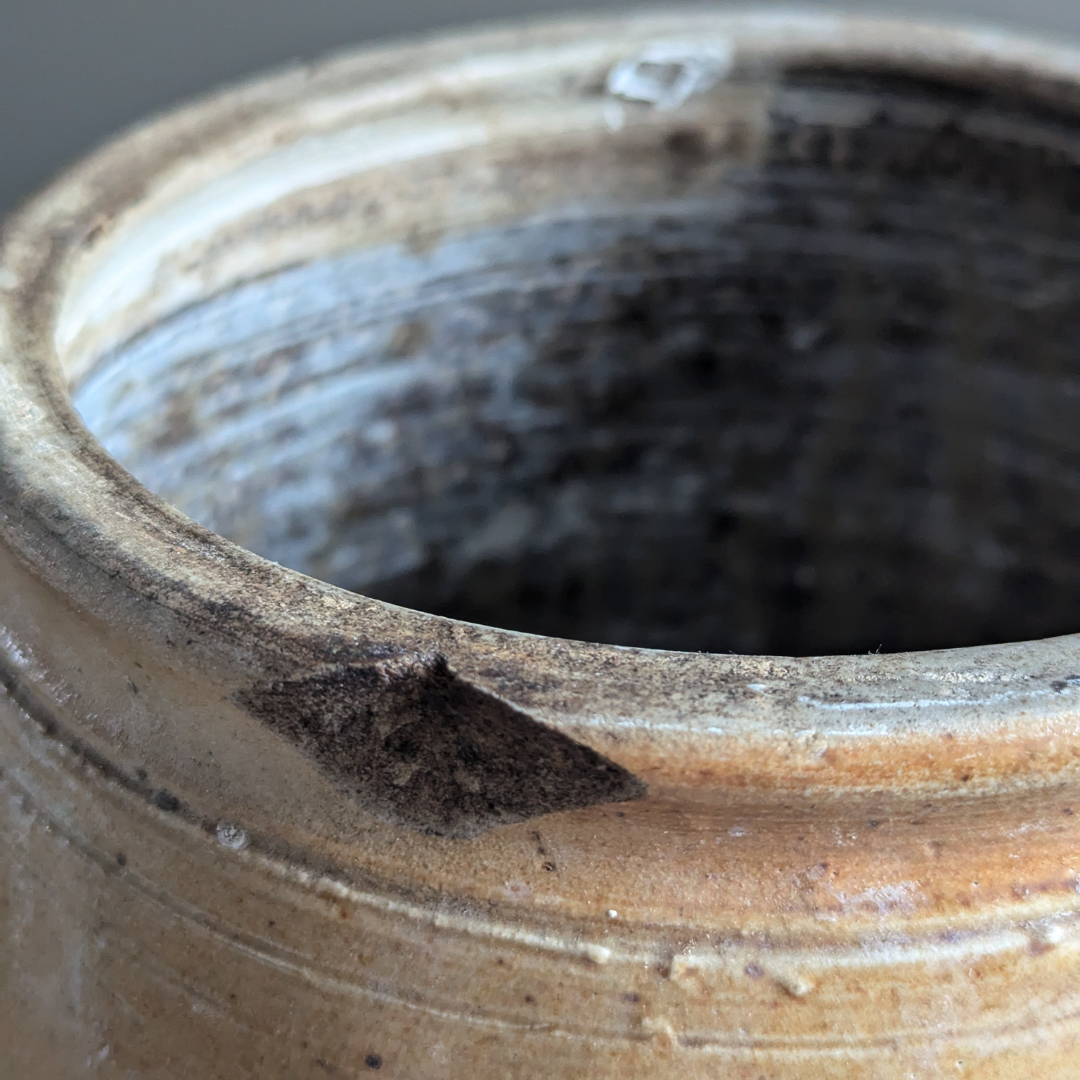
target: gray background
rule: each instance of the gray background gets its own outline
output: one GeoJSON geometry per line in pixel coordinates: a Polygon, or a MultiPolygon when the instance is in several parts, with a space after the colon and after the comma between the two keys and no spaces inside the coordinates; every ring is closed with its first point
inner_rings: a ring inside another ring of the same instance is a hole
{"type": "MultiPolygon", "coordinates": [[[[151,112],[225,82],[293,58],[306,58],[356,42],[473,22],[579,9],[613,9],[642,5],[593,0],[587,4],[555,0],[0,0],[0,215],[8,211],[58,169],[115,130],[151,112]]],[[[883,0],[879,2],[818,5],[866,12],[878,10],[996,22],[1080,40],[1080,0],[883,0]]]]}

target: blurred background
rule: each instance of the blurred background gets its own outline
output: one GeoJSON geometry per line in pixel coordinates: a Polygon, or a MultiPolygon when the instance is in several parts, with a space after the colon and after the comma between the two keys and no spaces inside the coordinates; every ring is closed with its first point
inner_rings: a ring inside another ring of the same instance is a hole
{"type": "MultiPolygon", "coordinates": [[[[0,0],[0,215],[7,213],[63,166],[118,129],[172,103],[265,68],[377,38],[427,32],[485,20],[540,16],[566,11],[645,6],[600,0],[574,4],[561,0],[143,0],[0,0]]],[[[1080,41],[1080,2],[1076,0],[884,0],[879,3],[832,3],[808,6],[997,23],[1057,37],[1068,35],[1080,41]]]]}

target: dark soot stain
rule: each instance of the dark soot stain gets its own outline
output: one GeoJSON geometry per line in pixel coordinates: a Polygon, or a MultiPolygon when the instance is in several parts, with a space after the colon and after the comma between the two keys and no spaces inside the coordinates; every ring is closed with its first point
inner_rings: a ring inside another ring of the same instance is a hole
{"type": "Polygon", "coordinates": [[[470,838],[490,828],[549,813],[640,798],[646,786],[629,772],[592,750],[543,725],[456,675],[441,656],[351,668],[249,690],[236,696],[239,704],[311,757],[326,776],[374,814],[388,822],[447,837],[470,838]]]}

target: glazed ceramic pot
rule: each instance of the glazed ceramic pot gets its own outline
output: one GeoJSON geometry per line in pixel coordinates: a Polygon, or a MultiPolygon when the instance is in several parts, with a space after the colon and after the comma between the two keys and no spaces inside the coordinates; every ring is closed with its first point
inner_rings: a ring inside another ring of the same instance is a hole
{"type": "Polygon", "coordinates": [[[137,128],[72,170],[7,225],[0,271],[0,1046],[10,1077],[285,1078],[859,1080],[1069,1078],[1080,1071],[1080,586],[1080,53],[997,34],[865,19],[696,11],[508,28],[347,55],[236,88],[137,128]]]}

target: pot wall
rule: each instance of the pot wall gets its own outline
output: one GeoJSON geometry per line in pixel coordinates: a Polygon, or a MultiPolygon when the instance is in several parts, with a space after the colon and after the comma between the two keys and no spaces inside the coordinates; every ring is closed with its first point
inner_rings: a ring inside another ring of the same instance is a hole
{"type": "Polygon", "coordinates": [[[697,12],[502,30],[347,56],[233,90],[139,128],[77,167],[7,227],[0,283],[0,786],[1,1047],[22,1076],[703,1077],[1071,1076],[1077,1060],[1077,649],[1071,608],[1071,283],[1077,55],[1003,36],[872,20],[697,12]],[[621,569],[611,589],[575,600],[566,582],[595,581],[614,558],[621,569]],[[881,633],[900,651],[866,654],[866,636],[881,633]],[[687,567],[728,569],[703,587],[687,567]]]}

